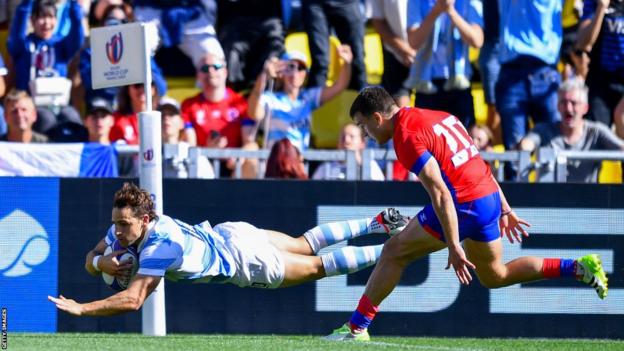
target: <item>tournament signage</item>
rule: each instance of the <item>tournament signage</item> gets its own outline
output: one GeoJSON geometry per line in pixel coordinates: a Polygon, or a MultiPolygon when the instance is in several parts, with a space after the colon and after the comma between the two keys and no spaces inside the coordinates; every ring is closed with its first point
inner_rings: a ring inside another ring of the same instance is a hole
{"type": "Polygon", "coordinates": [[[144,60],[146,42],[142,23],[132,23],[92,29],[91,33],[92,67],[92,76],[93,88],[96,89],[140,83],[144,82],[145,61],[144,60]]]}

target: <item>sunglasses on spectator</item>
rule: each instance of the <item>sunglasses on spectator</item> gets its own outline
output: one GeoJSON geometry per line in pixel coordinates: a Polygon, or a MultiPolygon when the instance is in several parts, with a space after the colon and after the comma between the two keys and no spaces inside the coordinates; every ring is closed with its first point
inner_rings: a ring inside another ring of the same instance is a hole
{"type": "Polygon", "coordinates": [[[204,73],[208,73],[212,67],[215,71],[218,71],[225,67],[226,66],[222,63],[217,63],[213,64],[204,64],[200,67],[200,71],[204,73]]]}
{"type": "Polygon", "coordinates": [[[305,65],[298,63],[290,63],[286,65],[286,71],[292,72],[297,71],[307,71],[307,67],[305,65]]]}

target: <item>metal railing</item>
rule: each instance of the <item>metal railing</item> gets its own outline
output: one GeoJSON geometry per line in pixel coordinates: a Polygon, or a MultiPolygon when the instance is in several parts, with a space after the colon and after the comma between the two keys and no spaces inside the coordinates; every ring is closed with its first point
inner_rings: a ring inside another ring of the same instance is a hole
{"type": "MultiPolygon", "coordinates": [[[[494,176],[500,181],[504,181],[504,162],[511,162],[517,164],[518,172],[517,181],[528,181],[529,172],[532,168],[530,153],[527,151],[506,151],[501,153],[495,152],[487,152],[479,151],[480,155],[485,161],[490,163],[494,176]]],[[[364,149],[362,156],[362,179],[367,180],[371,178],[370,160],[383,160],[387,161],[385,171],[386,179],[393,179],[393,164],[397,159],[394,150],[386,149],[364,149]]],[[[414,179],[417,177],[412,173],[409,174],[410,179],[414,179]]]]}
{"type": "MultiPolygon", "coordinates": [[[[245,159],[255,159],[259,161],[256,178],[260,179],[264,177],[264,165],[270,154],[269,150],[247,150],[232,148],[222,149],[191,147],[188,156],[189,178],[198,178],[200,173],[199,164],[199,158],[204,157],[212,160],[212,164],[215,174],[219,175],[221,164],[221,160],[233,159],[235,163],[233,172],[234,178],[242,178],[242,167],[245,159]]],[[[358,167],[355,152],[347,150],[305,150],[302,153],[307,172],[309,165],[309,161],[334,161],[345,162],[346,166],[346,180],[358,180],[358,167]]]]}
{"type": "Polygon", "coordinates": [[[574,161],[624,161],[624,151],[600,150],[575,151],[571,150],[555,150],[549,147],[543,147],[538,149],[537,160],[538,181],[543,182],[566,182],[568,174],[567,166],[569,162],[574,161]]]}
{"type": "MultiPolygon", "coordinates": [[[[480,152],[481,157],[491,165],[493,174],[501,182],[504,178],[504,163],[509,162],[514,163],[519,171],[516,181],[528,181],[530,170],[537,170],[538,182],[565,182],[567,178],[567,162],[578,160],[587,160],[598,161],[607,160],[624,161],[624,151],[556,151],[551,148],[543,147],[538,150],[536,163],[532,162],[530,153],[526,151],[480,152]]],[[[202,172],[200,158],[208,159],[214,170],[214,174],[218,177],[222,160],[234,159],[234,178],[242,178],[242,166],[245,159],[255,159],[259,161],[256,177],[260,179],[264,177],[264,165],[269,156],[269,150],[247,150],[232,148],[223,149],[191,147],[185,144],[165,144],[163,148],[163,160],[168,160],[179,178],[202,178],[202,172]]],[[[391,149],[365,149],[362,154],[362,166],[357,165],[355,152],[344,150],[305,150],[302,155],[307,168],[310,161],[331,161],[344,162],[346,166],[346,180],[372,180],[371,160],[386,161],[384,172],[387,180],[393,178],[393,163],[397,161],[395,152],[391,149]]],[[[140,148],[136,145],[116,145],[117,152],[121,155],[137,155],[140,148]]],[[[415,175],[410,172],[410,179],[416,179],[415,175]]]]}

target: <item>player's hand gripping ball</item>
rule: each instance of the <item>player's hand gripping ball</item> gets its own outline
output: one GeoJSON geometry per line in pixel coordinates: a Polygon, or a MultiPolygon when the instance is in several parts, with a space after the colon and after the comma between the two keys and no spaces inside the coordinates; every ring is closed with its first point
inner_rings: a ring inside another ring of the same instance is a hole
{"type": "Polygon", "coordinates": [[[104,255],[107,255],[114,251],[127,249],[127,251],[117,257],[118,262],[122,263],[122,262],[131,260],[132,268],[128,275],[116,277],[103,272],[102,273],[102,278],[106,284],[112,289],[116,291],[121,291],[126,289],[139,268],[139,258],[135,249],[129,247],[127,248],[122,247],[119,242],[116,240],[104,250],[104,255]]]}

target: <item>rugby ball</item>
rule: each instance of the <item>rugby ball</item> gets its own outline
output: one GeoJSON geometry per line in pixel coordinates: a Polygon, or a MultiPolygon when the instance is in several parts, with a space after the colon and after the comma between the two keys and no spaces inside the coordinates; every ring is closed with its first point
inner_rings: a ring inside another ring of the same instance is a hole
{"type": "Polygon", "coordinates": [[[139,266],[139,259],[135,249],[131,248],[123,248],[116,239],[111,245],[107,246],[104,252],[104,255],[107,255],[114,251],[120,250],[127,249],[127,251],[121,255],[117,256],[118,261],[120,262],[131,259],[133,266],[131,271],[129,275],[124,277],[116,277],[103,272],[102,273],[102,278],[107,286],[116,291],[120,291],[125,290],[128,286],[130,282],[138,270],[139,266]]]}

